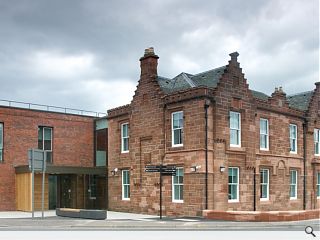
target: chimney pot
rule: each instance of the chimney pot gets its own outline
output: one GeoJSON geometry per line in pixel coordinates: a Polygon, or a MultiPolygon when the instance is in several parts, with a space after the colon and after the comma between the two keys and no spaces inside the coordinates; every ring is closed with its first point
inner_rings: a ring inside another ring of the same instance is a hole
{"type": "Polygon", "coordinates": [[[145,54],[144,52],[145,57],[147,55],[154,55],[154,48],[152,47],[148,47],[150,48],[145,49],[145,54]]]}
{"type": "Polygon", "coordinates": [[[239,55],[239,53],[237,52],[232,52],[234,53],[230,53],[229,56],[231,56],[231,61],[233,61],[237,62],[237,58],[239,55]]]}

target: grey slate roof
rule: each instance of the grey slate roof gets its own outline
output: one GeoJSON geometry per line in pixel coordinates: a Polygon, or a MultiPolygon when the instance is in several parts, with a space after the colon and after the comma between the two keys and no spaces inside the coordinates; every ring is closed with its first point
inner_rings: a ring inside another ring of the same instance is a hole
{"type": "Polygon", "coordinates": [[[204,72],[194,75],[191,78],[193,82],[194,82],[196,86],[205,86],[214,88],[216,87],[219,80],[222,75],[223,74],[226,67],[227,66],[224,66],[217,68],[204,72]]]}
{"type": "Polygon", "coordinates": [[[307,91],[309,92],[304,92],[292,95],[288,95],[287,98],[288,104],[289,102],[289,107],[304,111],[306,111],[308,108],[312,95],[314,91],[307,91]]]}
{"type": "Polygon", "coordinates": [[[254,97],[262,100],[267,101],[269,96],[261,92],[253,90],[251,90],[252,94],[254,97]]]}
{"type": "Polygon", "coordinates": [[[217,68],[204,72],[194,75],[186,73],[183,72],[172,79],[167,78],[158,76],[158,81],[161,88],[166,94],[171,93],[178,91],[200,86],[205,86],[215,88],[219,80],[223,73],[226,66],[222,66],[222,67],[217,68]]]}
{"type": "MultiPolygon", "coordinates": [[[[223,66],[218,68],[207,71],[193,75],[188,73],[183,72],[178,75],[172,79],[167,78],[158,76],[157,80],[163,92],[166,94],[172,93],[177,91],[189,89],[195,87],[204,86],[212,88],[216,87],[223,73],[227,66],[223,66]]],[[[288,104],[289,102],[289,107],[300,110],[305,111],[307,110],[313,91],[308,91],[310,92],[305,92],[287,96],[288,104]]],[[[267,101],[269,97],[268,95],[258,91],[251,90],[252,94],[255,98],[267,101]]]]}

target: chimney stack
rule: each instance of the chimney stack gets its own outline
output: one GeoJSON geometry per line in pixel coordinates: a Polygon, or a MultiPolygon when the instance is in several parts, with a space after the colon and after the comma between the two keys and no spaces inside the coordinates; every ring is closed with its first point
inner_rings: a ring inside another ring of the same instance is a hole
{"type": "Polygon", "coordinates": [[[141,76],[145,76],[143,75],[150,76],[157,76],[157,69],[158,61],[159,57],[154,53],[154,48],[152,47],[148,47],[150,48],[145,49],[144,56],[140,58],[141,76]]]}
{"type": "Polygon", "coordinates": [[[231,56],[231,61],[230,62],[234,65],[238,64],[237,58],[239,55],[239,53],[237,52],[232,52],[234,53],[230,53],[229,56],[231,56]]]}

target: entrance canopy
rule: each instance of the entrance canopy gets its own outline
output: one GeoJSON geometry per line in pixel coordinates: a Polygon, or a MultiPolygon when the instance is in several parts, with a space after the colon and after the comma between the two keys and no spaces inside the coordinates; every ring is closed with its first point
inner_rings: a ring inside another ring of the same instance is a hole
{"type": "MultiPolygon", "coordinates": [[[[65,166],[59,166],[47,165],[46,172],[46,173],[51,174],[82,174],[95,175],[106,176],[107,171],[105,167],[85,167],[65,166]]],[[[24,165],[20,166],[16,166],[15,169],[16,174],[23,173],[29,173],[31,172],[28,165],[24,165]]]]}

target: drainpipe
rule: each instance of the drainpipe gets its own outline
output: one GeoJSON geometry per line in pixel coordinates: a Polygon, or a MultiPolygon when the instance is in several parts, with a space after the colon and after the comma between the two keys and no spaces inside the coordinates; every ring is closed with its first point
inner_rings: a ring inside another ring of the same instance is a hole
{"type": "Polygon", "coordinates": [[[208,114],[209,102],[207,101],[206,100],[204,105],[205,113],[205,209],[208,209],[208,114]]]}
{"type": "Polygon", "coordinates": [[[306,158],[307,153],[306,146],[307,148],[306,134],[307,122],[308,121],[304,120],[303,127],[303,209],[306,210],[306,158]]]}
{"type": "Polygon", "coordinates": [[[253,198],[254,196],[253,203],[253,211],[256,211],[256,169],[254,166],[253,171],[253,175],[254,173],[253,178],[253,198]]]}

